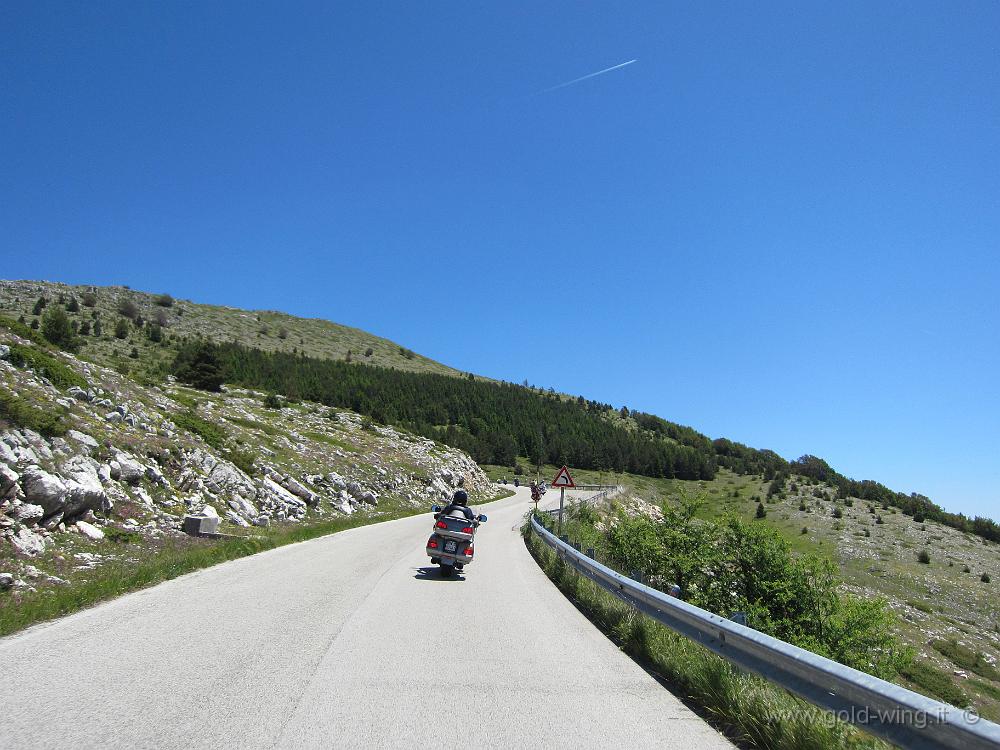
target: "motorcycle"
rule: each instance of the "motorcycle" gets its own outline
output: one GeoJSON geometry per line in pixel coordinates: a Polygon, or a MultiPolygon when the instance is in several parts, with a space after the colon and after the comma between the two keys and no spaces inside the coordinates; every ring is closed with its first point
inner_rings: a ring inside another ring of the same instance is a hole
{"type": "Polygon", "coordinates": [[[435,504],[431,509],[435,514],[435,523],[426,546],[426,552],[430,556],[432,564],[439,564],[442,577],[450,577],[456,570],[461,571],[465,566],[473,561],[474,551],[474,536],[479,524],[487,521],[487,515],[481,514],[472,519],[467,518],[464,514],[443,516],[439,515],[443,508],[435,504]]]}

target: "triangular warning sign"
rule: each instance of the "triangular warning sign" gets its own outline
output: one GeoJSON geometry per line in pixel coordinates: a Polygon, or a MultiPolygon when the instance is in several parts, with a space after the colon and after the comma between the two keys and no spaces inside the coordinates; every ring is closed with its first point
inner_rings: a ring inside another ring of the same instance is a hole
{"type": "Polygon", "coordinates": [[[575,484],[568,470],[568,466],[563,466],[558,472],[551,483],[551,487],[558,488],[575,488],[575,484]]]}

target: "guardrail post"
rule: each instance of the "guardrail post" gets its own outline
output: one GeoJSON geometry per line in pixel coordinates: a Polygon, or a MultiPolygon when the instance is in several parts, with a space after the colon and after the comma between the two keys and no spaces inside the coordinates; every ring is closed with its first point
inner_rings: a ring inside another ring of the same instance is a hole
{"type": "Polygon", "coordinates": [[[588,547],[585,553],[588,557],[592,559],[596,559],[595,549],[592,547],[588,547]]]}

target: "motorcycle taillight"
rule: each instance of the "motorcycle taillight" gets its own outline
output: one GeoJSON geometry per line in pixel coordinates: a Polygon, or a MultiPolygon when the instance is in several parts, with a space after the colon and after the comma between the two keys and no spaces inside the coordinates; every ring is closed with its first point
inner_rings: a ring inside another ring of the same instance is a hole
{"type": "Polygon", "coordinates": [[[466,527],[462,529],[462,533],[467,534],[472,534],[473,532],[473,528],[471,527],[466,527]]]}
{"type": "Polygon", "coordinates": [[[464,554],[467,556],[472,556],[473,554],[473,549],[474,548],[470,547],[466,548],[464,554]]]}
{"type": "Polygon", "coordinates": [[[435,549],[439,546],[437,540],[436,540],[432,538],[428,542],[427,547],[430,548],[435,549]]]}
{"type": "Polygon", "coordinates": [[[446,522],[440,520],[436,522],[435,527],[438,528],[443,529],[447,529],[448,527],[446,522]]]}

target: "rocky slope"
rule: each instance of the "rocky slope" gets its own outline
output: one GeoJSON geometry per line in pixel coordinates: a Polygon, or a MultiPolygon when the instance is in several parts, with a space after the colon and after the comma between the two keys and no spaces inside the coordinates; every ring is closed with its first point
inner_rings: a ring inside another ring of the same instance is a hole
{"type": "Polygon", "coordinates": [[[118,543],[127,538],[132,559],[136,549],[154,550],[165,538],[182,538],[181,523],[186,514],[219,515],[221,533],[253,534],[253,527],[298,523],[347,514],[376,514],[426,506],[449,497],[460,482],[480,501],[495,495],[495,487],[467,455],[428,440],[364,421],[356,414],[307,403],[276,403],[255,392],[225,389],[216,395],[192,390],[165,379],[161,385],[142,385],[112,369],[57,350],[0,326],[0,590],[58,585],[68,557],[76,570],[120,558],[118,543]]]}

